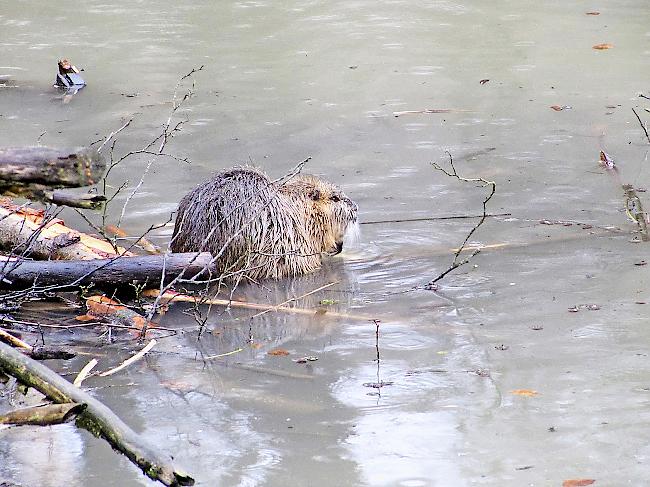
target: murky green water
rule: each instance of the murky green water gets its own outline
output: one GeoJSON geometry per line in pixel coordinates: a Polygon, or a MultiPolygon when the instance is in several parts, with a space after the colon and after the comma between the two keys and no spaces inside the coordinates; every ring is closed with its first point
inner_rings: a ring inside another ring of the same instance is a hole
{"type": "MultiPolygon", "coordinates": [[[[359,243],[316,274],[295,281],[240,288],[235,297],[276,304],[336,280],[341,283],[306,299],[300,306],[316,306],[321,299],[337,300],[334,309],[363,319],[270,314],[250,320],[255,311],[211,309],[207,334],[197,341],[197,322],[179,305],[163,317],[163,325],[185,330],[181,336],[163,339],[146,360],[109,379],[91,378],[84,385],[131,425],[170,453],[203,485],[550,486],[572,478],[597,479],[596,485],[646,485],[649,477],[650,391],[648,266],[634,265],[648,256],[648,245],[631,242],[635,228],[624,215],[621,182],[645,189],[649,184],[648,144],[631,108],[647,119],[650,66],[650,13],[645,2],[632,0],[606,4],[504,1],[492,2],[263,2],[5,2],[0,7],[0,75],[9,74],[14,82],[0,89],[0,145],[87,145],[134,119],[118,138],[116,155],[140,148],[160,133],[177,79],[197,66],[195,94],[173,118],[185,123],[166,149],[192,164],[157,158],[126,208],[123,227],[134,235],[169,217],[182,195],[217,169],[251,161],[277,177],[310,156],[306,170],[336,182],[359,204],[362,221],[480,213],[486,189],[451,179],[429,166],[430,160],[444,163],[449,149],[461,175],[495,180],[497,189],[488,211],[512,215],[491,219],[472,237],[472,242],[507,246],[486,250],[442,281],[438,291],[410,290],[444,271],[475,219],[364,225],[359,243]],[[65,105],[51,86],[57,59],[64,55],[81,67],[88,86],[65,105]],[[617,175],[598,166],[598,151],[605,150],[618,164],[617,175]],[[447,109],[451,112],[393,116],[395,111],[447,109]],[[240,353],[205,362],[201,358],[240,349],[240,353]],[[381,320],[379,342],[367,317],[381,320]],[[511,393],[520,388],[539,392],[532,398],[511,393]],[[317,361],[298,365],[291,360],[309,355],[317,361]],[[269,356],[268,350],[288,349],[290,356],[269,356]],[[607,51],[591,49],[602,42],[615,46],[607,51]],[[540,220],[584,223],[545,225],[540,220]],[[391,382],[379,390],[367,385],[391,382]]],[[[154,484],[106,445],[71,426],[0,430],[0,479],[28,486],[117,486],[154,484]]],[[[128,189],[117,197],[109,214],[114,222],[151,159],[135,156],[114,169],[110,182],[116,188],[128,179],[128,189]]],[[[126,357],[133,344],[124,338],[110,347],[93,350],[104,369],[126,357]]],[[[57,367],[74,375],[90,357],[85,356],[57,367]]],[[[172,229],[156,230],[154,241],[166,244],[172,229]]],[[[85,228],[75,213],[65,213],[66,223],[85,228]]]]}

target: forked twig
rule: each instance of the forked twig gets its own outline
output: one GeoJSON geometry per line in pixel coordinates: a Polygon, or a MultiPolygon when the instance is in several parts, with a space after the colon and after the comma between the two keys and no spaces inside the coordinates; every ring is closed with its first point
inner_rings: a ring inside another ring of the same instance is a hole
{"type": "Polygon", "coordinates": [[[496,192],[496,183],[493,181],[489,181],[483,178],[466,178],[459,175],[454,165],[452,154],[448,151],[446,151],[449,157],[449,163],[451,168],[451,172],[442,167],[438,164],[434,162],[431,163],[434,168],[442,172],[446,175],[457,179],[464,182],[473,182],[482,183],[482,187],[490,186],[491,190],[487,197],[482,201],[483,213],[478,223],[472,228],[454,254],[454,257],[451,266],[435,278],[430,281],[423,287],[428,290],[435,290],[437,282],[454,270],[466,264],[476,255],[480,252],[480,248],[476,250],[468,257],[459,261],[459,257],[472,236],[485,221],[488,217],[487,208],[487,204],[496,192]]]}

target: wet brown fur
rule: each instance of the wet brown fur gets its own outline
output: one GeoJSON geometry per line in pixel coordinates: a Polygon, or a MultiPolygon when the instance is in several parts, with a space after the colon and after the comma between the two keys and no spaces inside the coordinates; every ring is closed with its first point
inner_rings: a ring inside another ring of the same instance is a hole
{"type": "Polygon", "coordinates": [[[320,267],[322,254],[335,254],[341,250],[344,235],[349,226],[357,222],[357,206],[338,188],[330,183],[309,175],[297,175],[283,182],[272,182],[263,172],[251,167],[236,167],[221,172],[200,185],[184,197],[179,205],[171,246],[172,252],[210,251],[216,258],[217,270],[225,277],[234,277],[243,272],[252,279],[294,276],[311,272],[320,267]]]}

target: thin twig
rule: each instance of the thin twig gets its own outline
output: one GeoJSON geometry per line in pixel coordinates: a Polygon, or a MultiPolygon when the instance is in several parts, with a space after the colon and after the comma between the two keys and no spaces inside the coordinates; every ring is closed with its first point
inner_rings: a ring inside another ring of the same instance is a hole
{"type": "Polygon", "coordinates": [[[650,136],[647,130],[646,126],[647,125],[643,123],[640,117],[634,108],[632,108],[632,110],[634,113],[642,128],[649,143],[650,143],[650,136]]]}
{"type": "Polygon", "coordinates": [[[335,281],[328,284],[321,286],[318,288],[306,293],[302,295],[285,301],[273,307],[260,312],[250,317],[250,320],[263,315],[267,313],[275,311],[279,309],[285,305],[291,302],[295,302],[308,296],[330,287],[339,283],[341,281],[335,281]]]}
{"type": "Polygon", "coordinates": [[[480,214],[478,215],[457,215],[434,217],[408,218],[406,219],[384,220],[366,221],[358,223],[361,225],[367,225],[391,223],[419,222],[424,221],[437,221],[446,220],[467,219],[471,219],[487,217],[498,217],[511,216],[511,213],[492,213],[485,215],[480,214]]]}

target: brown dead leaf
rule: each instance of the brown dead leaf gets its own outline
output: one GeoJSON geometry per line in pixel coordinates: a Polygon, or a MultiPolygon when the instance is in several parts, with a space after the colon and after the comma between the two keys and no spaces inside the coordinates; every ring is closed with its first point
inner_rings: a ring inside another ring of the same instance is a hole
{"type": "Polygon", "coordinates": [[[516,389],[509,392],[512,394],[527,397],[534,397],[539,395],[538,391],[527,389],[516,389]]]}
{"type": "Polygon", "coordinates": [[[110,225],[106,225],[104,229],[106,232],[118,237],[127,237],[127,232],[122,229],[116,226],[116,225],[108,224],[110,225]]]}
{"type": "Polygon", "coordinates": [[[594,484],[597,481],[594,479],[568,479],[563,482],[562,487],[582,487],[594,484]]]}
{"type": "Polygon", "coordinates": [[[599,44],[592,46],[593,49],[600,50],[605,50],[610,49],[614,47],[612,44],[604,43],[603,44],[599,44]]]}
{"type": "Polygon", "coordinates": [[[277,356],[286,356],[290,354],[287,350],[283,349],[275,349],[268,352],[267,353],[268,355],[277,356]]]}
{"type": "Polygon", "coordinates": [[[83,314],[85,315],[80,315],[75,317],[75,320],[82,322],[96,321],[98,317],[87,314],[83,314]]]}
{"type": "Polygon", "coordinates": [[[600,15],[600,12],[596,11],[589,11],[591,12],[586,12],[586,15],[595,16],[600,15]]]}

